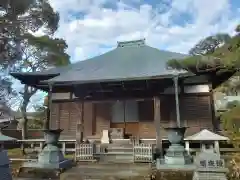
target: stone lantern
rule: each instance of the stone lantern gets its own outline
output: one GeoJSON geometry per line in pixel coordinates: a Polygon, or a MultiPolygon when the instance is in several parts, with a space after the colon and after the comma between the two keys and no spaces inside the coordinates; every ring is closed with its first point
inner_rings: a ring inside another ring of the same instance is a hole
{"type": "Polygon", "coordinates": [[[11,116],[7,113],[7,108],[3,105],[1,103],[0,108],[0,114],[1,112],[0,119],[0,174],[1,178],[0,179],[8,180],[12,180],[12,178],[10,166],[10,162],[7,151],[5,150],[4,149],[4,142],[15,141],[16,139],[2,134],[2,129],[6,128],[10,124],[12,119],[11,116]]]}
{"type": "Polygon", "coordinates": [[[219,153],[216,152],[215,153],[213,148],[208,148],[210,149],[202,149],[200,154],[196,157],[195,161],[196,169],[194,173],[193,180],[227,180],[226,174],[228,171],[228,170],[225,166],[223,158],[222,160],[219,153]]]}
{"type": "Polygon", "coordinates": [[[37,161],[29,162],[25,162],[20,169],[19,175],[17,176],[26,178],[32,175],[36,177],[37,176],[33,173],[29,173],[32,172],[40,172],[39,175],[41,176],[47,172],[48,176],[51,177],[59,177],[60,173],[67,169],[72,167],[73,165],[73,160],[64,158],[64,156],[61,150],[58,146],[58,143],[62,129],[50,129],[49,124],[51,116],[52,93],[52,85],[49,85],[49,91],[47,99],[46,97],[44,103],[47,103],[47,120],[49,120],[45,122],[43,133],[44,132],[45,145],[41,151],[38,155],[37,161]]]}

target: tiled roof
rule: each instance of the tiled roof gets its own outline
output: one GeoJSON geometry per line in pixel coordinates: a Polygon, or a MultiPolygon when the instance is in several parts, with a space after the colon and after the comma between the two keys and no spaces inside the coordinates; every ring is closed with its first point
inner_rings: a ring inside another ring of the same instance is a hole
{"type": "Polygon", "coordinates": [[[214,133],[206,129],[205,129],[203,130],[202,130],[199,132],[193,135],[186,137],[185,140],[196,141],[215,141],[213,140],[220,141],[226,141],[230,139],[227,137],[222,136],[214,133]]]}
{"type": "MultiPolygon", "coordinates": [[[[167,69],[167,61],[171,59],[181,59],[187,56],[183,54],[172,52],[160,50],[156,48],[151,47],[145,44],[145,40],[138,40],[134,41],[119,42],[116,48],[110,51],[98,56],[66,66],[53,68],[41,72],[23,73],[12,73],[10,74],[19,79],[24,78],[25,75],[29,76],[46,76],[49,74],[55,74],[56,77],[44,81],[61,82],[71,82],[80,81],[84,82],[97,81],[121,80],[144,79],[148,79],[154,77],[172,75],[177,71],[167,69]]],[[[184,74],[185,72],[179,72],[184,74]]]]}

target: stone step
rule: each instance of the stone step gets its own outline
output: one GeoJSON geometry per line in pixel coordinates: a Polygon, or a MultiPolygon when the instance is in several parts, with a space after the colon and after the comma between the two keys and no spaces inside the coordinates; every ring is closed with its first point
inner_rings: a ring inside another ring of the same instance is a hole
{"type": "Polygon", "coordinates": [[[106,146],[111,147],[126,147],[131,148],[134,146],[132,144],[124,143],[120,144],[122,143],[111,143],[106,146]]]}
{"type": "Polygon", "coordinates": [[[133,153],[129,152],[128,153],[124,152],[120,153],[114,153],[108,152],[110,153],[107,153],[100,155],[100,160],[101,162],[116,163],[129,163],[133,162],[133,153]]]}
{"type": "Polygon", "coordinates": [[[127,152],[125,153],[129,152],[133,152],[133,148],[132,147],[128,148],[130,147],[123,147],[111,146],[113,147],[108,147],[107,150],[107,152],[109,152],[122,153],[120,152],[124,153],[127,152]]]}
{"type": "Polygon", "coordinates": [[[119,139],[115,140],[117,139],[112,139],[111,142],[111,144],[116,144],[123,145],[128,144],[126,145],[131,145],[131,141],[127,139],[119,139]]]}

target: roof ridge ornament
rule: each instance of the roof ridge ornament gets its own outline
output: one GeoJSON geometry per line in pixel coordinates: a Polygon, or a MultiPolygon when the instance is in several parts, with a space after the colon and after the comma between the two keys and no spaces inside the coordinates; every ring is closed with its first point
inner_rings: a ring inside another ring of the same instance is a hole
{"type": "Polygon", "coordinates": [[[145,45],[145,38],[143,39],[129,41],[125,41],[117,42],[117,47],[122,47],[120,48],[127,47],[137,47],[145,45]]]}

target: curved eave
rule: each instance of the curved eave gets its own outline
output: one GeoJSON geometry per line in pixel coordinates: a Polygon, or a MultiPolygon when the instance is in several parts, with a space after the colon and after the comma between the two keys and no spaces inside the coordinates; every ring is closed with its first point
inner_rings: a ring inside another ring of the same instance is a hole
{"type": "Polygon", "coordinates": [[[9,74],[23,83],[21,84],[26,84],[32,86],[32,85],[36,85],[40,83],[40,81],[48,80],[57,76],[61,74],[59,73],[53,73],[45,74],[40,72],[24,73],[13,72],[9,74]]]}
{"type": "Polygon", "coordinates": [[[213,89],[214,89],[216,88],[229,79],[238,71],[236,70],[226,70],[218,73],[213,77],[212,78],[213,89]]]}

